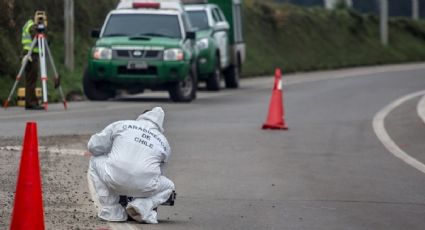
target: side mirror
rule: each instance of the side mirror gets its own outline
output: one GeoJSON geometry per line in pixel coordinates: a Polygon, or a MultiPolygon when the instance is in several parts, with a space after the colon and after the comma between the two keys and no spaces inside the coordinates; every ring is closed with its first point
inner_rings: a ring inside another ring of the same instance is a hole
{"type": "Polygon", "coordinates": [[[229,30],[230,27],[228,23],[224,21],[220,22],[218,22],[214,25],[214,29],[217,31],[218,30],[229,30]]]}
{"type": "Polygon", "coordinates": [[[94,38],[99,38],[100,36],[100,30],[98,29],[93,29],[91,32],[91,37],[94,38]]]}
{"type": "Polygon", "coordinates": [[[196,38],[196,32],[191,31],[187,31],[186,34],[186,39],[188,39],[195,40],[196,38]]]}

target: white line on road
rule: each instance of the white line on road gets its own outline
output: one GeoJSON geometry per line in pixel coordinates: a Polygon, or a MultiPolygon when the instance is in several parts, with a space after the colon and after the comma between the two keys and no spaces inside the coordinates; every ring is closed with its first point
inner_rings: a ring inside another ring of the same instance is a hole
{"type": "MultiPolygon", "coordinates": [[[[66,149],[51,147],[43,146],[39,146],[39,151],[42,152],[60,153],[66,155],[72,155],[83,156],[84,154],[84,150],[76,149],[66,149]]],[[[21,151],[23,147],[19,146],[0,146],[0,150],[13,151],[21,151]]]]}
{"type": "Polygon", "coordinates": [[[379,139],[388,150],[395,156],[411,166],[424,173],[425,173],[425,166],[423,163],[412,157],[402,150],[391,138],[387,132],[385,126],[384,121],[387,115],[393,110],[405,102],[414,98],[425,94],[425,90],[417,92],[405,96],[393,102],[384,108],[376,114],[373,120],[373,127],[376,134],[379,139]]]}
{"type": "Polygon", "coordinates": [[[417,111],[419,116],[425,124],[425,96],[423,96],[421,100],[419,102],[417,106],[417,111]]]}

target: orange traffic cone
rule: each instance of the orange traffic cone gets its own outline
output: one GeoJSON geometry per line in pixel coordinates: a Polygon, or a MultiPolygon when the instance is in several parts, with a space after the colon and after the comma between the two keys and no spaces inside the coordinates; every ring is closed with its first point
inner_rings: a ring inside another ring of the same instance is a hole
{"type": "Polygon", "coordinates": [[[275,80],[271,98],[268,115],[266,122],[264,123],[262,128],[265,129],[282,129],[287,130],[288,128],[286,125],[284,112],[283,101],[282,79],[281,72],[281,71],[278,67],[275,71],[275,80]]]}
{"type": "Polygon", "coordinates": [[[10,229],[13,230],[29,229],[34,230],[44,230],[44,218],[41,185],[40,168],[38,152],[37,124],[34,122],[27,122],[23,147],[19,171],[12,217],[10,229]]]}

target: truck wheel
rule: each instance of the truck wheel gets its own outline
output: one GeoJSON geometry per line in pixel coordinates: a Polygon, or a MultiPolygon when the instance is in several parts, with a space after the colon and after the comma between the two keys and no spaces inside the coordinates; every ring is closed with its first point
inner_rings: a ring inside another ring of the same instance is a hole
{"type": "Polygon", "coordinates": [[[225,72],[225,82],[226,88],[238,88],[239,86],[239,81],[241,69],[240,67],[240,63],[235,64],[237,65],[233,65],[227,68],[225,72]]]}
{"type": "Polygon", "coordinates": [[[177,102],[189,102],[196,98],[196,87],[197,89],[196,72],[195,74],[196,69],[192,64],[192,67],[188,74],[188,76],[182,81],[177,82],[172,84],[169,89],[169,94],[172,101],[177,102]]]}
{"type": "Polygon", "coordinates": [[[221,72],[220,61],[219,57],[216,57],[216,62],[215,67],[213,73],[212,73],[209,75],[207,80],[206,83],[207,90],[214,91],[218,91],[220,90],[221,76],[221,72]]]}
{"type": "Polygon", "coordinates": [[[87,70],[87,68],[84,73],[83,80],[83,89],[86,96],[89,100],[100,101],[109,100],[107,99],[115,97],[115,91],[110,89],[106,90],[101,87],[95,82],[91,80],[87,70]]]}

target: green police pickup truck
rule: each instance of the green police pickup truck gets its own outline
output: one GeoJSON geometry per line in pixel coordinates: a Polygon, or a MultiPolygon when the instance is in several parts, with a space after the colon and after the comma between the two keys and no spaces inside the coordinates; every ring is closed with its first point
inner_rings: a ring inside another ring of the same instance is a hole
{"type": "Polygon", "coordinates": [[[146,89],[155,90],[167,90],[172,101],[181,102],[189,102],[196,98],[197,83],[195,42],[196,34],[190,30],[190,23],[180,1],[162,1],[164,2],[122,0],[115,9],[108,14],[101,30],[92,30],[92,36],[98,38],[95,45],[89,53],[88,64],[83,77],[83,86],[86,97],[90,100],[105,100],[115,97],[117,89],[125,90],[130,94],[141,93],[146,89]]]}
{"type": "Polygon", "coordinates": [[[197,32],[197,48],[198,74],[199,80],[206,82],[207,89],[215,91],[220,89],[220,83],[224,73],[225,84],[227,88],[239,88],[239,79],[242,66],[245,60],[245,45],[242,32],[241,6],[241,0],[182,0],[192,25],[197,32]]]}

